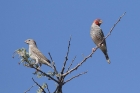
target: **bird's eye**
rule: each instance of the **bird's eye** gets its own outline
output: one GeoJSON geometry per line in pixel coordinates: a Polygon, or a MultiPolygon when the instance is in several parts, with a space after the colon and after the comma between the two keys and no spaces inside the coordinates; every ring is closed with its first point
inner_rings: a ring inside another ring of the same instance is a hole
{"type": "Polygon", "coordinates": [[[29,39],[28,41],[30,41],[29,39]]]}

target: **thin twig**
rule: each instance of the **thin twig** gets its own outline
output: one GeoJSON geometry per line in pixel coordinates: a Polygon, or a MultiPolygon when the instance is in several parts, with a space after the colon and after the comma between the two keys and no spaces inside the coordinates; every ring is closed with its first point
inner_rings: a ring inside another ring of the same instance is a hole
{"type": "Polygon", "coordinates": [[[49,75],[39,69],[38,69],[33,66],[30,67],[33,68],[45,75],[47,77],[48,77],[57,83],[58,83],[58,81],[49,75]]]}
{"type": "Polygon", "coordinates": [[[107,34],[105,38],[104,36],[104,38],[100,44],[100,47],[101,45],[104,41],[106,38],[110,36],[113,30],[118,23],[119,22],[120,22],[122,17],[127,13],[125,11],[124,14],[121,16],[120,17],[118,20],[110,30],[108,34],[107,34]]]}
{"type": "Polygon", "coordinates": [[[50,57],[52,62],[53,62],[52,56],[51,56],[50,52],[48,53],[50,57]]]}
{"type": "Polygon", "coordinates": [[[68,72],[76,58],[76,56],[75,56],[71,63],[66,72],[68,72]]]}
{"type": "Polygon", "coordinates": [[[68,59],[69,49],[70,48],[71,36],[70,37],[69,44],[68,45],[68,49],[65,59],[61,73],[62,75],[65,69],[65,66],[68,59]]]}
{"type": "Polygon", "coordinates": [[[50,57],[52,62],[53,68],[56,74],[58,74],[58,72],[56,68],[55,64],[50,53],[51,52],[48,53],[50,57]]]}
{"type": "Polygon", "coordinates": [[[111,29],[107,36],[106,35],[105,40],[109,35],[110,37],[111,33],[115,27],[118,23],[118,22],[122,20],[121,19],[126,13],[125,11],[124,14],[121,16],[120,17],[118,20],[111,29]]]}
{"type": "Polygon", "coordinates": [[[33,78],[31,79],[35,82],[34,83],[38,84],[36,85],[38,86],[42,89],[44,93],[46,93],[46,91],[41,87],[43,86],[39,85],[33,78]]]}
{"type": "Polygon", "coordinates": [[[13,54],[12,58],[14,58],[17,53],[16,54],[16,50],[13,54]]]}
{"type": "Polygon", "coordinates": [[[75,78],[87,73],[87,71],[82,73],[81,73],[75,76],[74,76],[71,78],[65,81],[64,84],[65,84],[75,78]]]}
{"type": "Polygon", "coordinates": [[[56,93],[58,89],[58,85],[54,92],[55,93],[56,93]]]}
{"type": "Polygon", "coordinates": [[[48,84],[46,84],[47,86],[48,93],[50,93],[48,86],[48,84]]]}
{"type": "Polygon", "coordinates": [[[37,85],[37,84],[33,85],[29,88],[29,89],[24,92],[25,93],[26,93],[32,89],[33,87],[37,85]]]}
{"type": "MultiPolygon", "coordinates": [[[[78,67],[82,65],[88,58],[92,57],[92,55],[97,49],[96,50],[91,53],[91,54],[84,58],[84,60],[83,60],[75,67],[67,72],[62,75],[65,76],[77,69],[78,69],[78,67]]],[[[98,47],[97,46],[97,48],[98,48],[98,47]]]]}
{"type": "MultiPolygon", "coordinates": [[[[77,67],[80,67],[88,58],[92,57],[92,56],[94,53],[99,47],[97,45],[92,52],[91,54],[90,54],[86,57],[75,67],[67,72],[63,74],[64,77],[75,70],[79,68],[77,67]]],[[[109,36],[117,24],[125,14],[126,12],[118,19],[118,20],[111,29],[106,37],[104,38],[100,44],[102,44],[105,39],[109,36]]]]}

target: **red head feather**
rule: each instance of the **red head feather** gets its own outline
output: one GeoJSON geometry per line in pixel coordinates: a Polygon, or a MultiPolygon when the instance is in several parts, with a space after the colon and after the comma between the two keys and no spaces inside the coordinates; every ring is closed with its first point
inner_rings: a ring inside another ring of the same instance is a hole
{"type": "Polygon", "coordinates": [[[100,19],[96,19],[95,18],[94,23],[99,26],[102,24],[102,20],[100,19]]]}

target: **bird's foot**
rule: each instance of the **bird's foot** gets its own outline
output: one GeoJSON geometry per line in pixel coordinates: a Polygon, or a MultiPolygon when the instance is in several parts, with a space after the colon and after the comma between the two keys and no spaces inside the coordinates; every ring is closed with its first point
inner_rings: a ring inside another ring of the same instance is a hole
{"type": "Polygon", "coordinates": [[[100,47],[104,45],[101,43],[98,44],[99,48],[100,47]]]}
{"type": "Polygon", "coordinates": [[[38,66],[36,70],[33,74],[37,74],[39,72],[40,68],[40,66],[38,66]]]}
{"type": "Polygon", "coordinates": [[[92,48],[92,52],[95,52],[96,49],[94,48],[92,48]]]}
{"type": "Polygon", "coordinates": [[[99,43],[98,45],[100,48],[101,44],[101,43],[99,43]]]}

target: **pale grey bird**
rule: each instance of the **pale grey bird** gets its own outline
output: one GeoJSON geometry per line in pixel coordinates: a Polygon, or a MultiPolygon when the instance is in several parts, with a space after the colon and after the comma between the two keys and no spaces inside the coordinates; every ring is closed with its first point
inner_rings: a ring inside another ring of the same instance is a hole
{"type": "Polygon", "coordinates": [[[50,62],[51,64],[50,60],[49,60],[38,50],[36,42],[32,39],[28,39],[24,42],[27,43],[29,46],[29,52],[30,58],[36,61],[35,64],[38,64],[39,62],[40,66],[43,64],[47,65],[51,67],[51,66],[50,62]]]}
{"type": "Polygon", "coordinates": [[[102,20],[100,19],[95,19],[91,27],[90,34],[92,39],[97,46],[99,46],[100,50],[101,49],[105,56],[108,63],[110,64],[110,61],[107,51],[106,41],[104,39],[104,42],[103,40],[104,38],[104,34],[101,28],[100,27],[101,23],[102,25],[102,20]],[[99,44],[102,43],[101,45],[99,44]],[[103,41],[103,43],[101,42],[103,41]]]}

